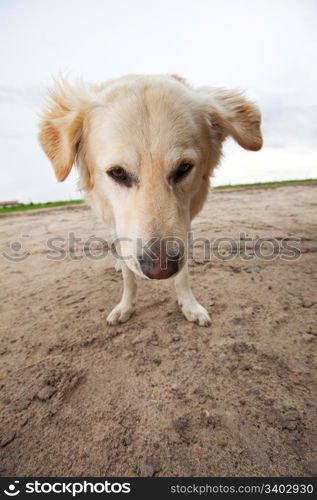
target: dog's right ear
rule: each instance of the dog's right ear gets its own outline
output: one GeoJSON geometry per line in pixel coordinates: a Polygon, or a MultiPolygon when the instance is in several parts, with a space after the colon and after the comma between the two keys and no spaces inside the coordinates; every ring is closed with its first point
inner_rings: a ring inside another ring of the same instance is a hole
{"type": "Polygon", "coordinates": [[[208,87],[202,87],[197,89],[200,94],[206,98],[205,104],[213,131],[221,142],[229,135],[233,137],[241,147],[248,150],[257,151],[262,147],[261,118],[261,114],[257,106],[251,101],[245,98],[240,91],[208,87]]]}
{"type": "Polygon", "coordinates": [[[80,100],[76,96],[76,92],[74,88],[66,82],[62,80],[56,84],[55,88],[49,93],[49,102],[47,108],[42,115],[40,126],[39,141],[44,151],[52,163],[57,177],[58,181],[64,181],[68,175],[75,161],[76,155],[82,132],[83,122],[85,114],[84,106],[81,106],[80,100]]]}

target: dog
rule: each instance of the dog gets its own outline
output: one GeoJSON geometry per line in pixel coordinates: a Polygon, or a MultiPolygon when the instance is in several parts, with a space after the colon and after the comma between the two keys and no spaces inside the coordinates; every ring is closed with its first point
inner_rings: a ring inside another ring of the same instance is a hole
{"type": "Polygon", "coordinates": [[[105,223],[113,228],[118,245],[124,285],[122,298],[106,319],[112,325],[126,322],[134,312],[137,288],[136,276],[149,279],[167,279],[174,276],[178,302],[186,319],[202,326],[208,326],[211,320],[207,311],[195,298],[189,285],[186,238],[192,220],[202,208],[210,188],[210,176],[221,158],[223,141],[230,135],[245,150],[258,151],[262,146],[261,115],[257,106],[238,91],[209,87],[193,88],[179,75],[128,75],[99,85],[83,84],[72,85],[61,78],[49,94],[49,102],[41,117],[39,139],[41,146],[53,165],[58,181],[64,181],[75,163],[79,168],[80,188],[93,208],[105,223]]]}

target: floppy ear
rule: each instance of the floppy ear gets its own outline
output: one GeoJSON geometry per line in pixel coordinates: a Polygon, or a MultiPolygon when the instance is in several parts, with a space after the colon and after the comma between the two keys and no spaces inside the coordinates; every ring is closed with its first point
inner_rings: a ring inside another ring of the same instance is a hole
{"type": "Polygon", "coordinates": [[[239,145],[248,150],[256,151],[262,148],[261,119],[261,114],[258,108],[253,102],[248,100],[238,91],[215,88],[199,88],[198,91],[206,96],[211,126],[222,142],[229,134],[237,141],[239,145]]]}
{"type": "Polygon", "coordinates": [[[84,110],[81,108],[80,103],[75,97],[75,90],[67,82],[63,81],[56,84],[55,89],[49,93],[50,100],[47,109],[44,111],[40,125],[39,139],[41,146],[53,165],[58,181],[64,181],[68,175],[75,161],[78,145],[81,137],[84,115],[84,110]]]}

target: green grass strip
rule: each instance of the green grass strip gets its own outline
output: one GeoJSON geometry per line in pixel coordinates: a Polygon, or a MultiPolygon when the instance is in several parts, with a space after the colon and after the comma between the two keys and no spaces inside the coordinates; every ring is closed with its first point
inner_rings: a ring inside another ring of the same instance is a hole
{"type": "Polygon", "coordinates": [[[3,214],[11,212],[22,211],[37,209],[49,208],[68,205],[75,205],[80,204],[84,202],[84,200],[70,200],[68,201],[61,201],[42,203],[35,203],[37,204],[32,203],[9,207],[0,207],[0,214],[3,214]]]}
{"type": "Polygon", "coordinates": [[[300,183],[317,182],[317,179],[313,178],[309,179],[291,180],[276,181],[266,182],[261,182],[245,184],[230,184],[226,185],[214,186],[213,189],[220,189],[218,190],[236,188],[247,187],[245,188],[260,186],[267,186],[284,185],[296,183],[300,183]]]}

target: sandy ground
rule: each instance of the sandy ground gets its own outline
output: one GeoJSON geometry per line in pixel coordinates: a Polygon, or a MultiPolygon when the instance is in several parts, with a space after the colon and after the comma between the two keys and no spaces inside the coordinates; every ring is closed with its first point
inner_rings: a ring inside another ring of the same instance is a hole
{"type": "Polygon", "coordinates": [[[190,269],[194,291],[201,302],[212,313],[212,326],[205,328],[186,322],[178,309],[172,281],[140,281],[138,309],[130,321],[118,327],[106,326],[105,317],[121,296],[121,275],[113,269],[111,257],[94,260],[83,254],[83,243],[92,235],[104,238],[108,234],[88,208],[81,206],[16,214],[0,218],[1,237],[0,248],[16,261],[26,250],[31,254],[20,263],[0,256],[1,285],[0,296],[1,329],[0,344],[0,475],[41,476],[249,476],[312,475],[317,473],[317,445],[316,418],[317,396],[316,373],[317,309],[317,184],[214,191],[193,227],[195,235],[213,240],[227,236],[247,249],[247,255],[237,256],[233,247],[219,243],[217,255],[205,263],[201,245],[196,247],[190,269]],[[57,236],[66,238],[72,231],[80,240],[59,260],[48,259],[53,254],[47,245],[48,239],[57,236]],[[267,238],[261,251],[271,252],[274,244],[274,258],[264,259],[254,254],[257,237],[267,238]],[[283,249],[287,243],[302,253],[297,259],[286,260],[293,253],[283,249]]]}

